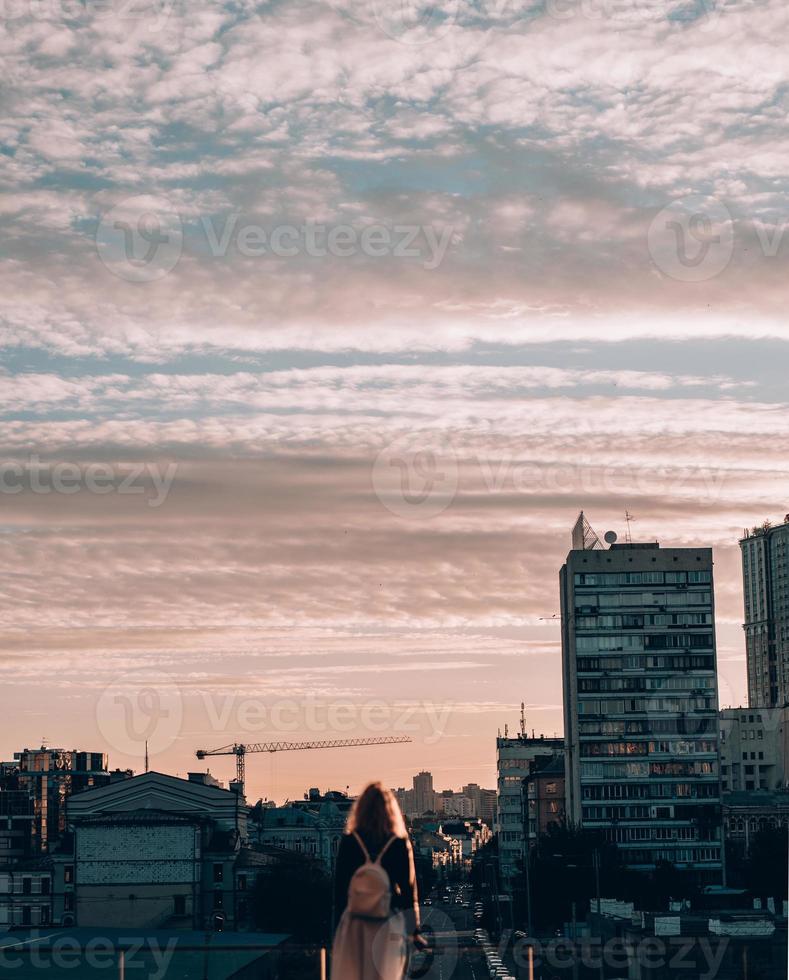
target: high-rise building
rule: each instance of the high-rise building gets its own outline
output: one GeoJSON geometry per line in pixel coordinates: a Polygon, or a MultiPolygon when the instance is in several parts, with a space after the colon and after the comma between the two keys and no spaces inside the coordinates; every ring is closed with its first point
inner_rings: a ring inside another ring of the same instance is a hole
{"type": "Polygon", "coordinates": [[[539,759],[547,761],[563,752],[563,742],[562,738],[529,738],[522,732],[514,737],[498,737],[496,742],[497,752],[498,796],[497,800],[496,829],[498,835],[500,871],[504,887],[508,892],[511,888],[511,880],[519,872],[525,852],[528,831],[526,825],[528,818],[524,809],[523,780],[532,770],[533,764],[539,759]]]}
{"type": "Polygon", "coordinates": [[[427,771],[423,771],[413,776],[414,806],[416,811],[419,815],[429,812],[434,812],[436,808],[436,794],[434,790],[432,773],[427,771]]]}
{"type": "Polygon", "coordinates": [[[42,747],[35,749],[27,749],[14,753],[14,762],[0,763],[0,781],[6,787],[26,794],[31,802],[32,812],[30,854],[44,854],[65,829],[65,803],[70,796],[85,789],[106,784],[116,777],[127,777],[129,773],[110,773],[107,768],[107,756],[100,753],[42,747]]]}
{"type": "Polygon", "coordinates": [[[750,707],[782,707],[789,704],[789,514],[783,524],[774,526],[769,522],[745,532],[740,544],[742,555],[745,607],[745,628],[748,677],[748,698],[750,707]]]}
{"type": "Polygon", "coordinates": [[[606,536],[611,549],[605,549],[581,516],[573,537],[574,546],[561,573],[563,668],[566,751],[566,800],[568,819],[586,828],[598,830],[618,846],[627,865],[646,871],[665,861],[691,873],[700,884],[721,882],[722,858],[716,654],[712,551],[705,548],[661,548],[659,544],[614,543],[615,535],[606,536]]]}

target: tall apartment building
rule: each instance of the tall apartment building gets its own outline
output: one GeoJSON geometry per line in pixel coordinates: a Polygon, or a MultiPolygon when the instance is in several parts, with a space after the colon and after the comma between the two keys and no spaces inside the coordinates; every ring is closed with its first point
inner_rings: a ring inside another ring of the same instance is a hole
{"type": "Polygon", "coordinates": [[[423,771],[413,776],[414,808],[419,815],[429,812],[435,812],[436,808],[436,794],[434,790],[432,773],[427,771],[423,771]]]}
{"type": "Polygon", "coordinates": [[[65,829],[66,800],[72,795],[83,790],[107,784],[112,779],[129,776],[127,772],[109,773],[107,766],[107,756],[101,753],[41,747],[37,749],[27,749],[14,753],[14,761],[0,763],[0,787],[26,795],[31,802],[32,816],[29,827],[31,837],[29,850],[30,854],[46,854],[65,829]]]}
{"type": "Polygon", "coordinates": [[[789,785],[789,708],[756,708],[740,707],[724,709],[720,712],[721,777],[723,793],[785,790],[789,785]]]}
{"type": "Polygon", "coordinates": [[[586,828],[598,830],[618,846],[627,864],[647,872],[665,860],[688,872],[701,884],[719,883],[722,875],[722,850],[713,564],[711,549],[662,548],[657,544],[615,544],[605,550],[593,532],[581,534],[577,525],[572,549],[561,572],[564,707],[566,742],[566,790],[568,819],[586,828]]]}
{"type": "Polygon", "coordinates": [[[542,759],[548,760],[563,752],[563,740],[559,738],[530,738],[524,732],[514,737],[498,737],[496,742],[497,752],[497,799],[496,830],[498,834],[500,871],[504,888],[509,891],[512,879],[518,872],[525,853],[528,830],[524,811],[523,782],[532,770],[535,760],[542,759]]]}
{"type": "Polygon", "coordinates": [[[744,627],[746,639],[749,706],[754,707],[781,707],[789,704],[789,514],[783,524],[774,526],[768,522],[745,533],[740,543],[742,555],[745,607],[745,620],[744,627]]]}

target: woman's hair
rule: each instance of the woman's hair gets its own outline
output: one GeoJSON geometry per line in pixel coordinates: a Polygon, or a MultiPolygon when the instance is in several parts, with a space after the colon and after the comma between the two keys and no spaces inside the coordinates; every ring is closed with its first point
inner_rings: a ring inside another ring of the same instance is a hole
{"type": "Polygon", "coordinates": [[[401,809],[393,793],[378,781],[367,786],[355,802],[349,815],[346,827],[346,833],[350,834],[356,831],[367,835],[375,840],[384,840],[394,835],[399,838],[407,838],[407,833],[401,809]]]}

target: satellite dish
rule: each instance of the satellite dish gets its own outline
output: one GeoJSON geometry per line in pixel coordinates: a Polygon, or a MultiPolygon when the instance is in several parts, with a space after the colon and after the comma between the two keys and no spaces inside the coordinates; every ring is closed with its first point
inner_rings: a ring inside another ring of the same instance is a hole
{"type": "Polygon", "coordinates": [[[604,539],[607,544],[612,545],[616,543],[618,539],[618,534],[614,531],[609,531],[605,533],[604,539]]]}

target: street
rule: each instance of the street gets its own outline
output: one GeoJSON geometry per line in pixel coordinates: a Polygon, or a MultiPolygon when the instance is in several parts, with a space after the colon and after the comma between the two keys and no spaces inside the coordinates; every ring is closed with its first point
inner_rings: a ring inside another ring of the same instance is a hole
{"type": "Polygon", "coordinates": [[[474,921],[471,911],[450,903],[437,901],[432,905],[424,908],[422,914],[423,928],[434,949],[433,957],[421,955],[414,957],[408,975],[411,980],[488,980],[484,958],[474,940],[474,921]]]}

